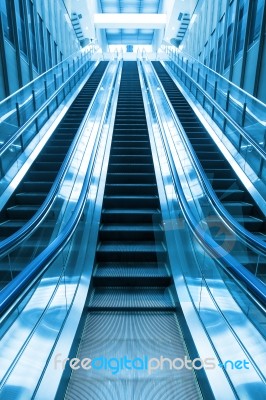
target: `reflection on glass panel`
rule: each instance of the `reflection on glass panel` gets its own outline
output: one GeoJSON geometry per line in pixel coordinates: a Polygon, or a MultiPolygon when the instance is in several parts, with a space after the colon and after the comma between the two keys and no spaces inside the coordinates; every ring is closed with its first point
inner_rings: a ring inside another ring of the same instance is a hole
{"type": "Polygon", "coordinates": [[[222,48],[224,32],[224,28],[225,16],[223,16],[220,21],[218,25],[218,33],[219,31],[218,38],[219,36],[218,42],[217,49],[216,68],[216,70],[219,74],[221,70],[222,56],[222,48]]]}
{"type": "Polygon", "coordinates": [[[56,43],[54,41],[54,64],[57,64],[58,62],[58,53],[57,49],[58,47],[56,43]]]}
{"type": "Polygon", "coordinates": [[[39,44],[40,48],[41,64],[41,70],[43,73],[46,69],[45,64],[45,55],[44,46],[45,48],[44,41],[43,25],[43,21],[39,15],[38,16],[39,34],[39,44]]]}
{"type": "Polygon", "coordinates": [[[249,46],[251,46],[259,37],[261,28],[263,12],[264,0],[252,0],[251,22],[251,23],[249,35],[249,46]]]}
{"type": "Polygon", "coordinates": [[[233,35],[235,20],[235,11],[236,1],[235,1],[231,3],[229,10],[229,14],[227,26],[227,34],[226,43],[225,58],[224,69],[228,68],[229,64],[230,64],[231,56],[233,41],[233,35]]]}
{"type": "Polygon", "coordinates": [[[11,10],[11,5],[9,0],[1,0],[0,3],[0,10],[2,14],[2,18],[3,26],[5,37],[13,43],[14,43],[14,39],[13,26],[11,10]]]}
{"type": "Polygon", "coordinates": [[[29,12],[28,16],[29,28],[30,44],[32,61],[34,66],[38,68],[37,59],[36,38],[35,33],[34,19],[33,10],[33,3],[29,0],[28,4],[29,6],[29,12]]]}
{"type": "Polygon", "coordinates": [[[243,0],[240,4],[240,8],[238,18],[237,34],[236,41],[235,58],[243,52],[245,34],[247,21],[248,9],[248,2],[247,2],[243,0]]]}
{"type": "Polygon", "coordinates": [[[210,53],[209,67],[212,69],[213,69],[214,53],[214,49],[212,49],[212,51],[210,53]]]}
{"type": "Polygon", "coordinates": [[[229,66],[230,62],[231,52],[233,36],[233,28],[234,24],[232,23],[231,23],[228,28],[227,31],[227,37],[226,48],[225,59],[225,63],[224,67],[225,69],[229,66]]]}
{"type": "Polygon", "coordinates": [[[51,40],[51,35],[49,31],[47,29],[47,48],[48,52],[47,50],[48,58],[48,67],[51,68],[52,66],[52,57],[51,40]]]}
{"type": "Polygon", "coordinates": [[[223,35],[219,38],[218,42],[217,51],[216,69],[216,71],[219,73],[220,72],[221,60],[222,45],[223,39],[223,35]]]}
{"type": "Polygon", "coordinates": [[[16,16],[17,24],[18,36],[20,51],[27,55],[27,45],[26,40],[25,21],[25,14],[24,9],[23,0],[16,0],[15,4],[16,8],[16,16]]]}

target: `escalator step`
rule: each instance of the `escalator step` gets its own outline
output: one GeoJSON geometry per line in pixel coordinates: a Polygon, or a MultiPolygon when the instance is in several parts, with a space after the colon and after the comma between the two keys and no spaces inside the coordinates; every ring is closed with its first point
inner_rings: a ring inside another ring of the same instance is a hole
{"type": "MultiPolygon", "coordinates": [[[[238,215],[234,215],[234,218],[242,225],[247,229],[251,231],[258,231],[262,228],[263,224],[263,220],[257,218],[252,216],[246,215],[248,216],[238,215]]],[[[210,230],[212,231],[219,230],[221,226],[223,228],[223,224],[219,218],[214,216],[208,216],[208,221],[211,226],[210,230]]]]}
{"type": "Polygon", "coordinates": [[[96,310],[117,310],[137,310],[166,311],[166,310],[170,311],[175,309],[175,305],[171,296],[169,288],[153,287],[155,288],[135,287],[113,287],[109,288],[105,287],[97,287],[92,293],[89,305],[89,311],[96,310]]]}
{"type": "Polygon", "coordinates": [[[142,240],[144,241],[155,240],[163,240],[163,231],[158,223],[158,229],[155,228],[155,224],[151,224],[141,225],[142,224],[132,226],[128,224],[105,224],[101,226],[99,233],[99,239],[103,241],[113,241],[120,240],[118,241],[124,240],[125,242],[130,241],[142,240]]]}
{"type": "Polygon", "coordinates": [[[58,154],[63,154],[65,155],[68,149],[68,146],[56,146],[48,145],[50,146],[46,146],[43,152],[44,155],[48,153],[49,155],[58,154]]]}
{"type": "Polygon", "coordinates": [[[32,193],[29,192],[25,193],[20,193],[16,194],[16,198],[18,206],[19,205],[23,205],[27,204],[32,205],[38,205],[42,204],[47,196],[47,193],[37,192],[39,193],[32,193]]]}
{"type": "Polygon", "coordinates": [[[22,185],[22,189],[26,190],[31,193],[37,192],[40,191],[43,193],[45,192],[48,193],[52,186],[53,182],[53,181],[48,182],[42,181],[37,182],[25,181],[22,185]]]}
{"type": "Polygon", "coordinates": [[[112,143],[113,146],[116,147],[127,148],[125,147],[135,148],[139,147],[140,148],[150,148],[149,141],[145,140],[139,141],[141,140],[136,141],[138,140],[129,141],[131,140],[113,140],[112,143]]]}
{"type": "Polygon", "coordinates": [[[102,222],[105,223],[152,223],[157,221],[158,223],[158,219],[161,215],[158,209],[123,209],[102,209],[102,222]]]}
{"type": "Polygon", "coordinates": [[[237,184],[237,183],[236,179],[232,178],[213,178],[212,181],[212,185],[214,189],[214,190],[219,189],[223,189],[225,190],[239,186],[237,184]]]}
{"type": "MultiPolygon", "coordinates": [[[[16,219],[23,220],[31,218],[34,214],[38,211],[39,207],[38,205],[29,205],[25,206],[19,205],[15,205],[17,206],[9,207],[6,211],[7,215],[9,219],[16,219]]],[[[53,213],[51,210],[48,214],[47,218],[52,218],[54,214],[53,213]]]]}
{"type": "Polygon", "coordinates": [[[150,147],[145,148],[133,147],[112,147],[112,155],[121,155],[125,156],[130,155],[145,155],[145,157],[149,156],[151,155],[151,151],[150,147]]]}
{"type": "Polygon", "coordinates": [[[154,167],[152,163],[148,164],[116,164],[114,163],[110,164],[109,162],[108,171],[111,173],[115,173],[123,171],[125,173],[130,172],[130,173],[134,172],[138,173],[143,172],[149,173],[153,172],[154,174],[154,167]]]}
{"type": "Polygon", "coordinates": [[[38,161],[40,162],[35,162],[32,169],[35,171],[46,171],[55,170],[59,171],[60,168],[62,164],[60,161],[47,162],[43,161],[38,161]]]}
{"type": "Polygon", "coordinates": [[[146,195],[146,196],[139,195],[139,196],[135,195],[137,196],[105,196],[104,199],[103,203],[105,208],[118,208],[116,207],[123,208],[150,208],[159,207],[160,205],[158,196],[155,195],[151,196],[146,195]]]}
{"type": "Polygon", "coordinates": [[[155,184],[106,184],[106,189],[105,191],[106,195],[119,195],[123,196],[126,195],[133,196],[139,193],[139,195],[157,195],[157,185],[155,184]]]}
{"type": "Polygon", "coordinates": [[[126,262],[120,263],[110,262],[105,263],[98,263],[95,267],[94,273],[94,277],[105,277],[112,278],[110,277],[121,278],[132,278],[136,277],[151,278],[170,278],[170,274],[165,263],[158,263],[147,262],[143,263],[126,262]]]}
{"type": "Polygon", "coordinates": [[[57,175],[59,170],[55,169],[56,170],[50,170],[44,171],[46,170],[40,171],[32,171],[32,170],[27,174],[27,178],[30,180],[37,182],[40,180],[43,182],[47,181],[52,182],[54,181],[57,175]]]}
{"type": "Polygon", "coordinates": [[[135,164],[150,164],[150,159],[146,156],[137,154],[133,156],[133,155],[130,154],[126,155],[121,155],[120,153],[116,155],[111,154],[110,157],[110,163],[121,164],[127,164],[129,163],[134,165],[135,164]]]}
{"type": "Polygon", "coordinates": [[[130,242],[128,241],[120,241],[114,242],[109,241],[105,242],[100,242],[97,249],[97,260],[101,262],[104,261],[121,262],[130,260],[134,262],[145,262],[143,261],[155,262],[158,260],[162,261],[166,261],[166,249],[162,242],[161,243],[157,242],[135,241],[130,242]]]}
{"type": "Polygon", "coordinates": [[[51,154],[41,153],[39,157],[38,158],[38,162],[56,162],[60,161],[63,162],[65,155],[61,153],[62,154],[51,154]]]}
{"type": "Polygon", "coordinates": [[[252,213],[253,205],[254,204],[243,202],[236,202],[238,201],[230,202],[226,201],[226,202],[223,201],[222,203],[227,210],[227,211],[233,215],[248,215],[252,213]]]}
{"type": "Polygon", "coordinates": [[[229,177],[233,177],[233,173],[232,170],[223,168],[219,169],[215,168],[205,168],[205,172],[209,179],[210,181],[213,177],[218,178],[224,178],[226,175],[227,179],[229,177]]]}
{"type": "Polygon", "coordinates": [[[155,183],[156,181],[154,173],[125,173],[122,172],[118,173],[108,173],[107,178],[107,180],[108,184],[115,183],[125,183],[129,184],[133,183],[137,183],[141,184],[146,183],[152,184],[150,183],[155,183]]]}
{"type": "Polygon", "coordinates": [[[217,151],[197,151],[197,154],[200,161],[203,158],[209,161],[209,163],[212,163],[213,159],[215,161],[223,158],[221,154],[216,152],[217,151]]]}

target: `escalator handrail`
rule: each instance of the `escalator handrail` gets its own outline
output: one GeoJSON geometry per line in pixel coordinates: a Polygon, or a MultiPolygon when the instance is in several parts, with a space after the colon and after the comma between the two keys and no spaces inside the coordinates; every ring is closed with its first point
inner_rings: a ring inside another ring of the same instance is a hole
{"type": "Polygon", "coordinates": [[[227,119],[232,125],[240,134],[255,150],[260,156],[263,160],[266,160],[266,151],[260,146],[258,144],[234,119],[207,93],[186,71],[178,64],[172,59],[171,60],[186,76],[197,88],[217,110],[221,113],[223,117],[227,119]]]}
{"type": "Polygon", "coordinates": [[[93,97],[87,110],[80,125],[63,162],[61,166],[54,182],[46,198],[42,204],[32,218],[28,221],[17,231],[5,239],[0,242],[0,257],[2,257],[13,249],[18,245],[31,234],[33,233],[44,219],[48,213],[58,193],[64,179],[66,173],[69,168],[71,161],[72,161],[75,149],[78,144],[80,136],[82,132],[90,113],[107,72],[107,69],[106,69],[101,79],[93,97]]]}
{"type": "MultiPolygon", "coordinates": [[[[228,225],[241,240],[246,244],[248,244],[251,249],[263,255],[266,255],[266,243],[258,237],[249,231],[244,227],[228,212],[219,199],[216,194],[202,166],[192,145],[187,136],[181,123],[176,114],[164,88],[160,80],[158,80],[158,84],[161,90],[164,94],[167,100],[168,107],[171,111],[172,117],[178,127],[182,141],[188,151],[189,157],[190,155],[190,160],[204,189],[204,191],[207,196],[208,200],[212,205],[217,213],[226,225],[228,225]]],[[[151,66],[157,76],[155,69],[151,63],[151,66]]]]}
{"type": "Polygon", "coordinates": [[[142,63],[141,64],[143,77],[146,84],[149,89],[149,93],[152,100],[152,104],[156,114],[156,117],[159,123],[161,137],[162,137],[171,171],[176,194],[183,214],[186,221],[192,232],[201,244],[215,260],[217,260],[225,271],[229,270],[232,274],[235,277],[245,284],[250,291],[259,301],[262,306],[266,308],[266,286],[257,278],[225,250],[220,246],[200,227],[198,222],[191,211],[182,187],[174,161],[171,150],[160,121],[159,115],[150,85],[147,79],[142,63]]]}
{"type": "MultiPolygon", "coordinates": [[[[233,82],[228,79],[224,76],[220,74],[219,73],[208,66],[202,63],[202,62],[191,55],[182,50],[182,52],[178,52],[183,58],[183,54],[187,59],[192,59],[195,63],[200,64],[202,68],[209,70],[212,73],[216,75],[219,79],[224,81],[228,83],[230,85],[234,87],[238,90],[243,93],[243,96],[247,96],[248,97],[253,101],[255,101],[265,107],[265,103],[264,103],[259,99],[255,97],[243,89],[238,86],[233,82]]],[[[167,42],[166,46],[170,47],[174,46],[167,42]]],[[[170,49],[170,53],[172,51],[173,53],[173,49],[170,49]]]]}
{"type": "Polygon", "coordinates": [[[34,112],[28,120],[0,147],[0,159],[3,155],[14,142],[24,133],[40,115],[51,103],[54,99],[55,100],[59,93],[63,91],[66,86],[71,82],[84,66],[85,65],[89,62],[91,62],[91,59],[88,59],[57,89],[54,92],[41,106],[38,110],[34,112]]]}
{"type": "MultiPolygon", "coordinates": [[[[10,307],[18,300],[20,296],[26,294],[32,288],[36,281],[40,279],[53,261],[58,255],[60,251],[64,248],[71,238],[82,216],[85,205],[87,201],[89,187],[93,173],[93,168],[100,140],[102,129],[112,98],[113,90],[110,90],[98,128],[96,139],[94,144],[86,173],[78,200],[70,218],[58,236],[29,264],[11,281],[4,287],[0,293],[0,318],[4,316],[10,307]]],[[[119,62],[111,84],[111,88],[115,87],[117,80],[118,73],[121,63],[119,62]]]]}
{"type": "MultiPolygon", "coordinates": [[[[16,96],[21,92],[31,85],[39,80],[47,74],[52,72],[52,71],[57,69],[62,64],[63,64],[69,60],[74,60],[74,58],[79,56],[79,52],[82,55],[81,53],[90,54],[92,49],[88,49],[88,52],[86,46],[85,48],[84,48],[73,53],[63,60],[58,63],[35,78],[22,87],[20,88],[15,92],[11,94],[7,97],[0,101],[0,106],[4,103],[9,100],[14,96],[16,96]]],[[[91,46],[92,45],[88,45],[87,47],[91,46]]]]}

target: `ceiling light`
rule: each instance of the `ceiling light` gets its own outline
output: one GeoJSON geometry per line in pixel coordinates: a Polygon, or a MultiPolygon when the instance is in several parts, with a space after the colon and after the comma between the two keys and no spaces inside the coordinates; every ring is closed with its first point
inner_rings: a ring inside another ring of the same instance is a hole
{"type": "Polygon", "coordinates": [[[193,25],[197,17],[197,14],[193,14],[192,19],[191,17],[190,25],[193,25]]]}

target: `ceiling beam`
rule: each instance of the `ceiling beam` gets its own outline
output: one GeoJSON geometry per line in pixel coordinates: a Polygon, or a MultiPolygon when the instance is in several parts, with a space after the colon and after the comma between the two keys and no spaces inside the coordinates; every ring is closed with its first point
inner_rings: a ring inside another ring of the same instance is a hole
{"type": "Polygon", "coordinates": [[[94,23],[96,28],[105,29],[160,29],[165,28],[167,18],[166,14],[128,14],[125,13],[121,14],[94,14],[94,23]]]}

